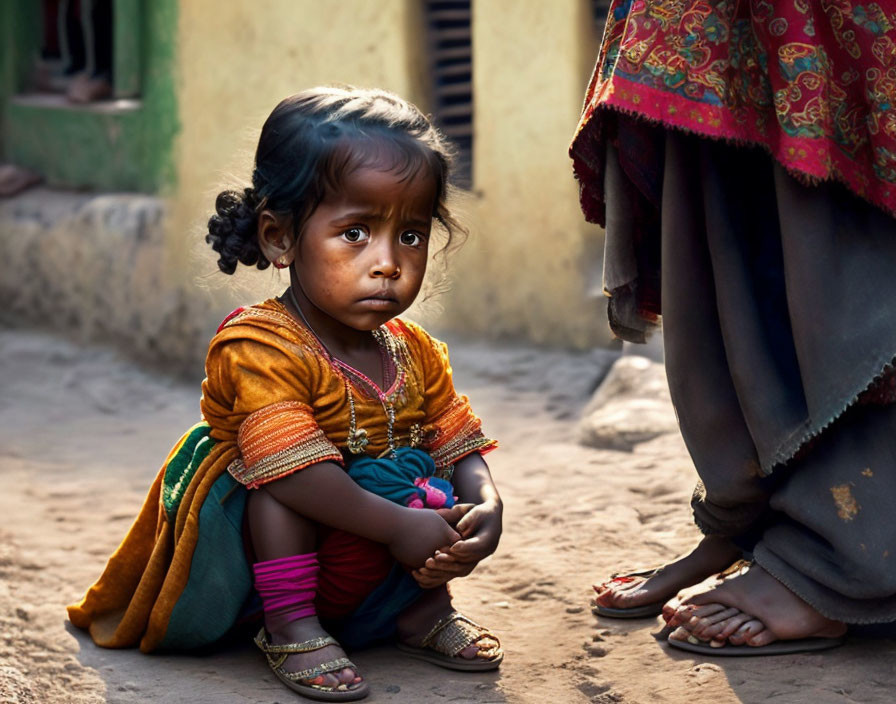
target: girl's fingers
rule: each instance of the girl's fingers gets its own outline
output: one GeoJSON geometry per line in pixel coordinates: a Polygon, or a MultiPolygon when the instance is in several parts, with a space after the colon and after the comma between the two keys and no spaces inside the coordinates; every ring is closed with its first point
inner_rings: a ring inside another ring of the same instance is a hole
{"type": "Polygon", "coordinates": [[[454,528],[465,537],[476,528],[479,522],[479,513],[473,513],[467,512],[458,522],[454,528]]]}
{"type": "Polygon", "coordinates": [[[484,557],[483,550],[481,545],[482,541],[477,535],[463,540],[459,541],[450,547],[449,554],[453,556],[458,560],[468,562],[474,560],[478,561],[484,557]]]}
{"type": "Polygon", "coordinates": [[[436,512],[447,522],[451,525],[456,527],[458,523],[476,504],[466,503],[464,504],[455,504],[453,507],[445,509],[436,509],[436,512]]]}
{"type": "Polygon", "coordinates": [[[463,573],[466,567],[465,564],[456,562],[445,564],[441,564],[436,568],[432,570],[434,573],[445,574],[453,577],[463,573]]]}
{"type": "Polygon", "coordinates": [[[445,554],[441,554],[434,557],[430,558],[424,563],[424,567],[434,570],[439,570],[450,569],[461,561],[450,555],[445,554]]]}
{"type": "Polygon", "coordinates": [[[417,571],[426,578],[441,578],[445,577],[450,578],[455,576],[462,570],[462,566],[456,563],[448,567],[444,567],[440,566],[436,567],[432,567],[424,566],[417,571]]]}
{"type": "Polygon", "coordinates": [[[430,588],[438,586],[447,582],[450,577],[444,576],[440,576],[436,573],[426,572],[422,570],[416,570],[411,572],[412,576],[421,588],[430,588]]]}

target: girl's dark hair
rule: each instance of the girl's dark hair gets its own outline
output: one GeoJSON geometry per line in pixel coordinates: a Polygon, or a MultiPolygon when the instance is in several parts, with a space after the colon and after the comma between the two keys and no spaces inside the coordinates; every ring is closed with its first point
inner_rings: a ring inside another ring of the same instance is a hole
{"type": "Polygon", "coordinates": [[[429,168],[436,179],[436,197],[432,216],[446,230],[449,246],[454,235],[467,233],[447,208],[448,177],[454,154],[445,139],[415,106],[387,91],[346,87],[317,87],[288,97],[278,104],[264,124],[257,147],[251,187],[241,191],[225,190],[216,199],[216,214],[210,218],[206,240],[219,255],[218,266],[223,273],[232,274],[238,262],[263,269],[269,266],[257,242],[258,214],[265,209],[291,217],[297,237],[305,222],[327,194],[338,188],[342,177],[348,170],[372,163],[385,164],[388,169],[412,178],[421,168],[429,168]]]}

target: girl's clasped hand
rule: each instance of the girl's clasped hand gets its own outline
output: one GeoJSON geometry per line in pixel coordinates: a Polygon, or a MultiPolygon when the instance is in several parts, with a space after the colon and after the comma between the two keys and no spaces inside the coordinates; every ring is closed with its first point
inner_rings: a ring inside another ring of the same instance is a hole
{"type": "Polygon", "coordinates": [[[421,568],[415,569],[412,574],[422,588],[432,588],[448,582],[452,579],[469,575],[481,560],[494,553],[498,545],[502,529],[502,508],[499,503],[490,501],[480,504],[459,504],[450,509],[439,509],[438,513],[457,531],[458,537],[456,541],[443,546],[427,559],[421,568]]]}

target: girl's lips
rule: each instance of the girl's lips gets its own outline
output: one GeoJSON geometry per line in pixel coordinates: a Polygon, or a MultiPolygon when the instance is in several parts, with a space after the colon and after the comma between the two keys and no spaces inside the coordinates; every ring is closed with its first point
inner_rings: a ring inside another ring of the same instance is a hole
{"type": "Polygon", "coordinates": [[[373,296],[361,299],[360,303],[376,308],[388,308],[397,304],[397,299],[389,296],[373,296]]]}
{"type": "Polygon", "coordinates": [[[386,290],[381,290],[381,291],[362,298],[361,300],[369,301],[370,300],[382,300],[396,302],[398,297],[390,291],[386,290]]]}

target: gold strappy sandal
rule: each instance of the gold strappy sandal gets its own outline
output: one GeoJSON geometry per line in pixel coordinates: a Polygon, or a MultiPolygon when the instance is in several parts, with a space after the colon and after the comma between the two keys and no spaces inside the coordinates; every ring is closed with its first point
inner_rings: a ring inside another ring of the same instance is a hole
{"type": "Polygon", "coordinates": [[[490,631],[456,611],[439,620],[423,640],[419,648],[398,642],[398,648],[411,656],[445,668],[460,671],[485,671],[497,669],[503,659],[504,655],[499,639],[490,631]],[[465,659],[457,655],[468,646],[475,644],[486,637],[494,641],[496,645],[487,649],[480,649],[476,659],[465,659]]]}
{"type": "Polygon", "coordinates": [[[339,671],[348,667],[358,671],[354,664],[346,657],[340,658],[326,662],[312,668],[294,672],[287,672],[281,667],[289,655],[316,651],[330,645],[340,645],[332,636],[325,636],[298,643],[276,645],[269,642],[263,627],[253,641],[265,655],[269,666],[277,678],[289,688],[310,699],[322,701],[341,702],[359,700],[369,695],[369,687],[366,681],[353,685],[342,684],[335,688],[311,684],[301,681],[313,679],[321,675],[339,671]]]}

